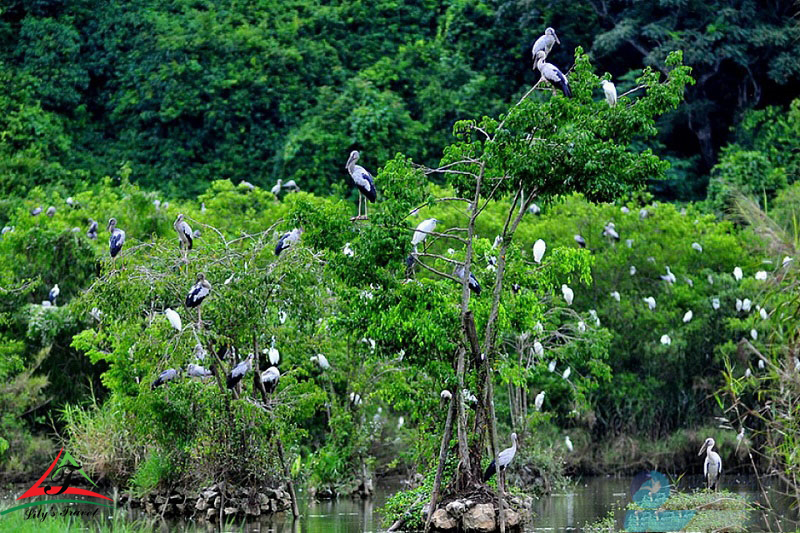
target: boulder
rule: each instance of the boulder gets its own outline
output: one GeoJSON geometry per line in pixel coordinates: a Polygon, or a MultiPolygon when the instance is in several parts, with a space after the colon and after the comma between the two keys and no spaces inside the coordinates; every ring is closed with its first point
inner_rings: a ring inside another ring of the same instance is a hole
{"type": "Polygon", "coordinates": [[[227,516],[231,515],[235,515],[238,513],[238,509],[235,507],[225,507],[224,510],[224,514],[227,516]]]}
{"type": "Polygon", "coordinates": [[[490,504],[477,504],[463,515],[463,529],[470,533],[491,533],[495,531],[496,526],[494,505],[490,504]]]}
{"type": "Polygon", "coordinates": [[[215,508],[210,508],[206,510],[206,516],[207,520],[212,520],[216,519],[217,515],[217,512],[215,508]]]}
{"type": "Polygon", "coordinates": [[[459,500],[454,500],[446,505],[446,509],[449,514],[456,518],[460,518],[464,513],[467,509],[463,501],[459,500]]]}
{"type": "Polygon", "coordinates": [[[207,500],[203,498],[199,498],[196,503],[195,508],[199,511],[204,511],[209,508],[209,504],[207,500]]]}
{"type": "Polygon", "coordinates": [[[521,521],[521,518],[519,513],[512,509],[506,509],[505,512],[505,521],[507,526],[511,528],[515,528],[519,526],[521,521]]]}
{"type": "Polygon", "coordinates": [[[435,531],[452,531],[456,529],[458,525],[457,520],[450,515],[447,510],[440,508],[434,512],[431,520],[431,524],[435,531]]]}

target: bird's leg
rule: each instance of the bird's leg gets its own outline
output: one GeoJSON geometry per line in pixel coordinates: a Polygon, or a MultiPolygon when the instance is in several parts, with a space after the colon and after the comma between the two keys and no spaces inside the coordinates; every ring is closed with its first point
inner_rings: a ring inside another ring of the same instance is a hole
{"type": "Polygon", "coordinates": [[[364,219],[367,219],[368,217],[368,201],[365,200],[364,205],[364,219]]]}
{"type": "Polygon", "coordinates": [[[358,209],[357,218],[358,220],[361,216],[362,202],[362,194],[359,192],[358,198],[359,200],[358,209]]]}

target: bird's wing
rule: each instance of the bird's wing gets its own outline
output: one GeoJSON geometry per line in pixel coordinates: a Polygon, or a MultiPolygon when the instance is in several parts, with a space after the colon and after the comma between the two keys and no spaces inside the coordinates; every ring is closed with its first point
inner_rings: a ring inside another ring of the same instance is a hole
{"type": "Polygon", "coordinates": [[[708,457],[707,456],[704,462],[704,477],[706,477],[707,479],[708,473],[709,462],[710,462],[708,457]]]}
{"type": "Polygon", "coordinates": [[[372,177],[363,167],[357,166],[352,174],[353,179],[356,184],[368,191],[371,191],[373,186],[372,183],[372,177]]]}

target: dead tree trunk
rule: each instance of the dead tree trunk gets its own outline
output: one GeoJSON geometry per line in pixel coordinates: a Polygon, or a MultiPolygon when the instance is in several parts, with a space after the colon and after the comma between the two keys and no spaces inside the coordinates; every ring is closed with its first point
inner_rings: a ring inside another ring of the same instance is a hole
{"type": "Polygon", "coordinates": [[[425,532],[429,531],[432,517],[437,505],[441,484],[441,480],[447,456],[447,452],[452,434],[452,424],[454,413],[456,410],[456,401],[460,401],[457,395],[452,395],[445,424],[445,428],[443,437],[440,448],[439,459],[429,506],[429,510],[424,529],[425,532]]]}

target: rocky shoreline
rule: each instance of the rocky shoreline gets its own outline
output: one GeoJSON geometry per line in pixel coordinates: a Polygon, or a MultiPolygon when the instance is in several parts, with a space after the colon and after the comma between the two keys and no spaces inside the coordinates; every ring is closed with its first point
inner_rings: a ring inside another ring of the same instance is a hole
{"type": "Polygon", "coordinates": [[[172,518],[192,518],[215,522],[229,518],[238,518],[255,517],[291,510],[291,499],[287,490],[283,487],[274,488],[264,487],[252,489],[241,487],[225,488],[218,483],[197,491],[191,491],[178,488],[165,493],[154,493],[142,498],[137,498],[125,493],[120,496],[120,503],[129,503],[132,508],[142,508],[146,514],[172,518]]]}

